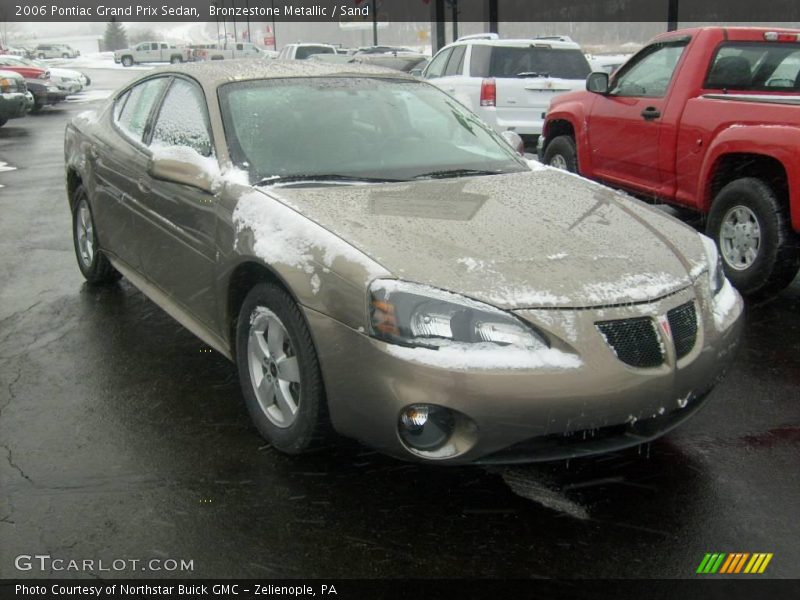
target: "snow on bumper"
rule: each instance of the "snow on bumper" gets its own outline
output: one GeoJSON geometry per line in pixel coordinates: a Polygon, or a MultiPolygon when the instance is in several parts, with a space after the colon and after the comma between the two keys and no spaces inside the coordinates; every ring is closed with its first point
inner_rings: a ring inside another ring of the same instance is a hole
{"type": "Polygon", "coordinates": [[[500,358],[474,362],[468,355],[440,356],[433,350],[401,348],[371,338],[308,308],[305,312],[319,352],[332,422],[339,433],[358,439],[383,452],[405,459],[420,459],[403,444],[396,428],[401,410],[411,404],[431,404],[446,407],[467,417],[475,426],[468,439],[460,441],[457,453],[436,458],[450,463],[531,461],[612,450],[654,439],[689,417],[719,380],[732,359],[739,340],[742,323],[742,302],[736,293],[732,303],[726,297],[726,326],[720,329],[714,302],[690,288],[654,303],[595,310],[522,310],[515,313],[545,331],[553,344],[552,352],[524,358],[512,351],[505,366],[500,358]],[[659,316],[688,302],[696,303],[698,326],[696,342],[690,352],[678,359],[670,343],[665,344],[663,364],[650,368],[634,368],[621,361],[597,329],[596,322],[650,316],[656,325],[659,316]],[[613,430],[615,434],[600,444],[581,449],[581,443],[559,445],[566,448],[559,456],[544,451],[522,456],[502,453],[533,440],[613,430]]]}

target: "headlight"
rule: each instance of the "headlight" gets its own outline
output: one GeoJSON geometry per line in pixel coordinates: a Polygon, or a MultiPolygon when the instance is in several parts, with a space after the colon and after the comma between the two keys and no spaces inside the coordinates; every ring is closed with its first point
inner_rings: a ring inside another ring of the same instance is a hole
{"type": "Polygon", "coordinates": [[[16,83],[13,79],[9,78],[0,78],[0,93],[10,93],[16,90],[16,83]]]}
{"type": "Polygon", "coordinates": [[[427,286],[395,280],[376,280],[370,287],[370,323],[372,336],[396,344],[434,348],[455,343],[493,343],[503,346],[512,346],[537,350],[549,348],[548,341],[531,327],[512,315],[494,307],[462,296],[427,286]]]}
{"type": "Polygon", "coordinates": [[[699,234],[705,250],[708,266],[709,286],[714,297],[722,288],[725,282],[725,276],[721,257],[719,253],[716,245],[713,240],[704,235],[699,234]]]}

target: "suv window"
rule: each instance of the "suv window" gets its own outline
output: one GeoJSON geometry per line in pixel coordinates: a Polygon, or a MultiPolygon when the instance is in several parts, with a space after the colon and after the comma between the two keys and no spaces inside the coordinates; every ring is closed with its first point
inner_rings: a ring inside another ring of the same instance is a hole
{"type": "Polygon", "coordinates": [[[436,78],[441,77],[448,59],[452,51],[452,47],[442,51],[433,58],[425,73],[425,78],[436,78]]]}
{"type": "Polygon", "coordinates": [[[153,129],[151,144],[158,144],[172,146],[185,146],[193,149],[203,156],[210,156],[212,152],[212,146],[209,132],[207,110],[203,95],[197,86],[183,79],[175,79],[166,94],[153,129]]]}
{"type": "Polygon", "coordinates": [[[553,48],[546,44],[526,46],[494,46],[476,43],[472,48],[470,73],[472,77],[514,78],[523,73],[566,79],[585,79],[592,70],[582,50],[571,48],[553,48]]]}
{"type": "Polygon", "coordinates": [[[166,85],[167,79],[163,77],[150,79],[132,88],[129,93],[121,97],[120,100],[127,95],[127,99],[119,115],[117,122],[120,128],[134,140],[141,141],[149,115],[155,103],[166,85]]]}
{"type": "Polygon", "coordinates": [[[682,40],[677,42],[667,42],[654,44],[646,48],[625,65],[614,80],[610,93],[617,96],[636,97],[663,97],[666,93],[678,62],[689,40],[682,40]]]}
{"type": "Polygon", "coordinates": [[[149,50],[149,43],[141,43],[143,44],[139,44],[136,48],[137,51],[144,51],[149,50]]]}
{"type": "Polygon", "coordinates": [[[335,52],[332,47],[322,46],[301,46],[297,48],[295,56],[296,59],[305,59],[312,55],[317,54],[334,54],[335,52]]]}
{"type": "Polygon", "coordinates": [[[712,61],[704,87],[708,89],[729,89],[759,91],[778,91],[783,90],[800,91],[800,44],[748,42],[732,42],[722,44],[712,61]]]}
{"type": "Polygon", "coordinates": [[[444,76],[453,76],[460,75],[462,72],[463,64],[466,48],[463,44],[459,46],[455,46],[451,54],[446,68],[444,72],[444,76]]]}

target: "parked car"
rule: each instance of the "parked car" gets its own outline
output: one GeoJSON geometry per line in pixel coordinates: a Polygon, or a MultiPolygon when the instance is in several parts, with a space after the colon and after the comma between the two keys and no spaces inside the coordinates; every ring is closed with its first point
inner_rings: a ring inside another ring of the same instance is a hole
{"type": "Polygon", "coordinates": [[[252,43],[239,42],[237,43],[231,43],[226,46],[221,46],[217,44],[210,44],[199,46],[192,47],[192,59],[197,61],[208,60],[217,60],[241,58],[267,58],[262,48],[257,45],[252,43]]]}
{"type": "Polygon", "coordinates": [[[114,51],[114,62],[129,67],[139,63],[149,63],[160,62],[177,63],[186,62],[191,59],[191,50],[187,48],[182,48],[168,42],[161,41],[153,42],[141,42],[133,48],[128,48],[114,51]]]}
{"type": "Polygon", "coordinates": [[[72,94],[80,92],[83,88],[89,84],[90,79],[82,73],[74,70],[54,67],[49,67],[43,63],[20,57],[11,57],[7,56],[0,59],[5,58],[7,63],[12,66],[31,67],[37,67],[46,70],[49,74],[48,78],[62,90],[72,94]]]}
{"type": "Polygon", "coordinates": [[[700,406],[729,363],[741,332],[742,300],[722,276],[714,243],[684,224],[636,200],[555,169],[532,169],[493,129],[436,87],[396,71],[365,66],[275,61],[256,69],[245,61],[170,67],[146,74],[117,92],[94,114],[78,116],[67,126],[65,144],[67,184],[78,267],[92,285],[126,278],[209,345],[236,362],[245,400],[259,431],[279,450],[295,454],[318,444],[328,427],[403,459],[450,463],[541,460],[603,452],[649,441],[681,423],[700,406]]]}
{"type": "Polygon", "coordinates": [[[62,58],[74,58],[79,56],[79,52],[68,45],[62,44],[39,44],[34,49],[33,53],[35,57],[39,59],[62,58]]]}
{"type": "Polygon", "coordinates": [[[59,87],[49,80],[35,79],[26,79],[26,85],[34,100],[33,105],[28,112],[37,113],[47,106],[53,106],[66,100],[68,93],[58,88],[59,87]]]}
{"type": "Polygon", "coordinates": [[[629,59],[631,55],[597,55],[595,56],[587,57],[593,72],[603,71],[609,74],[613,73],[629,59]]]}
{"type": "Polygon", "coordinates": [[[23,77],[17,73],[12,71],[0,70],[0,127],[6,124],[9,120],[24,117],[27,111],[27,88],[23,77]]]}
{"type": "Polygon", "coordinates": [[[706,232],[720,247],[727,276],[745,294],[765,295],[781,289],[792,281],[800,268],[800,43],[800,31],[784,29],[706,27],[660,35],[628,61],[613,77],[594,72],[587,82],[587,90],[555,99],[548,115],[542,147],[544,161],[647,197],[689,208],[706,215],[706,232]]]}
{"type": "Polygon", "coordinates": [[[307,59],[313,55],[330,54],[337,54],[336,47],[328,44],[302,43],[292,43],[283,47],[277,58],[284,60],[303,60],[307,59]]]}
{"type": "Polygon", "coordinates": [[[579,46],[566,36],[552,36],[527,39],[502,39],[494,33],[466,36],[440,50],[422,72],[425,79],[444,90],[469,107],[498,131],[510,130],[520,134],[528,144],[534,144],[542,130],[545,114],[552,99],[562,93],[583,88],[591,67],[579,46]]]}
{"type": "Polygon", "coordinates": [[[0,55],[0,69],[16,72],[27,79],[40,79],[45,80],[49,79],[50,74],[48,69],[41,67],[20,62],[20,58],[15,56],[5,55],[0,55]]]}

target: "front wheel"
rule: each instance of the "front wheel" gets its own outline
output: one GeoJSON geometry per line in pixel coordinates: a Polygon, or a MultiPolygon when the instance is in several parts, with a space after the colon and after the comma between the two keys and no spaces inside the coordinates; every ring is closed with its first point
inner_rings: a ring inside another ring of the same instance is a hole
{"type": "Polygon", "coordinates": [[[247,407],[252,419],[262,436],[280,451],[290,454],[298,454],[320,445],[325,438],[329,426],[321,372],[311,336],[298,307],[289,294],[280,287],[271,283],[263,283],[255,286],[247,295],[240,310],[236,326],[236,358],[240,382],[247,407]]]}
{"type": "Polygon", "coordinates": [[[125,67],[129,67],[133,66],[134,62],[132,57],[128,56],[124,56],[121,60],[121,64],[125,67]]]}
{"type": "Polygon", "coordinates": [[[45,59],[45,54],[43,53],[39,53],[37,56],[38,59],[41,60],[45,59]]]}
{"type": "Polygon", "coordinates": [[[70,58],[70,55],[66,53],[63,53],[62,56],[62,58],[66,59],[70,58]]]}
{"type": "Polygon", "coordinates": [[[4,126],[7,122],[8,120],[4,118],[0,118],[0,127],[4,126]]]}
{"type": "Polygon", "coordinates": [[[544,164],[574,173],[578,172],[578,163],[575,142],[571,136],[563,135],[555,138],[548,144],[544,156],[544,164]]]}
{"type": "Polygon", "coordinates": [[[118,280],[122,275],[113,267],[108,259],[99,249],[92,211],[84,188],[80,185],[76,190],[73,197],[73,239],[78,265],[85,279],[92,284],[110,283],[118,280]]]}
{"type": "Polygon", "coordinates": [[[788,214],[774,190],[765,182],[758,178],[744,177],[727,184],[717,195],[713,202],[707,224],[707,233],[718,245],[727,277],[736,288],[745,295],[768,295],[784,288],[794,279],[800,267],[800,239],[792,229],[788,214]]]}
{"type": "Polygon", "coordinates": [[[170,64],[175,64],[182,63],[183,61],[181,57],[179,56],[172,56],[170,62],[172,63],[170,64]]]}

